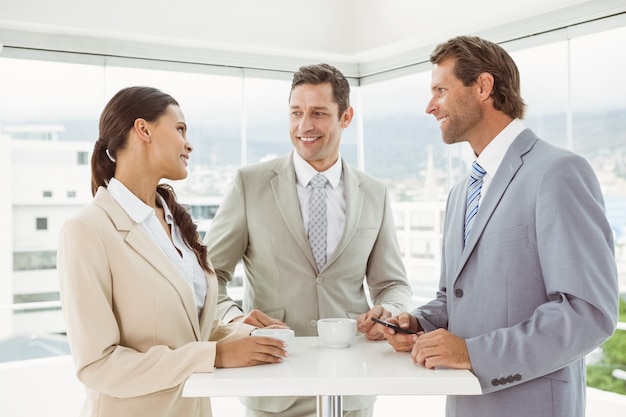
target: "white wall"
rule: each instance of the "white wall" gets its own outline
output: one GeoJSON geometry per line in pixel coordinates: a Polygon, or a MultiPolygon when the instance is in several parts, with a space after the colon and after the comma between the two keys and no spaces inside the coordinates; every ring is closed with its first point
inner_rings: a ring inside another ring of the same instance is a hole
{"type": "Polygon", "coordinates": [[[12,281],[13,267],[12,258],[13,254],[12,243],[13,237],[12,204],[11,142],[8,136],[0,134],[0,178],[3,184],[2,191],[4,197],[0,198],[0,238],[0,338],[9,335],[13,333],[12,314],[12,310],[7,308],[3,308],[3,306],[7,307],[13,303],[13,296],[12,281]]]}

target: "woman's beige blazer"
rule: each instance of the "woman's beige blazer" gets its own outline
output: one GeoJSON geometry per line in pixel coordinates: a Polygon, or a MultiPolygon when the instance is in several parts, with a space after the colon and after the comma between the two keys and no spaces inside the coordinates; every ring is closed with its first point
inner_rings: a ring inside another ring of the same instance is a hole
{"type": "Polygon", "coordinates": [[[105,188],[100,188],[91,203],[62,226],[58,250],[58,267],[62,306],[78,378],[86,387],[86,399],[82,415],[103,417],[146,416],[211,416],[210,398],[185,398],[181,397],[182,385],[192,372],[211,372],[214,368],[217,341],[248,335],[251,327],[244,325],[222,325],[215,319],[217,284],[215,275],[207,274],[208,291],[202,316],[198,319],[191,289],[167,257],[141,226],[133,221],[105,188]]]}

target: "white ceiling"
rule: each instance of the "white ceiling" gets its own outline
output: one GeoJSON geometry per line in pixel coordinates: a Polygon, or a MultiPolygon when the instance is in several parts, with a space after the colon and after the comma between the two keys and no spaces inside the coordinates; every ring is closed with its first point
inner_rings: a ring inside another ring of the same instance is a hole
{"type": "Polygon", "coordinates": [[[0,0],[0,44],[7,46],[134,57],[291,71],[303,64],[323,61],[333,63],[352,76],[368,75],[425,60],[434,45],[451,37],[462,34],[477,34],[501,42],[607,16],[626,12],[626,0],[447,0],[438,2],[419,0],[181,0],[174,2],[163,0],[118,0],[96,1],[74,0],[0,0]]]}

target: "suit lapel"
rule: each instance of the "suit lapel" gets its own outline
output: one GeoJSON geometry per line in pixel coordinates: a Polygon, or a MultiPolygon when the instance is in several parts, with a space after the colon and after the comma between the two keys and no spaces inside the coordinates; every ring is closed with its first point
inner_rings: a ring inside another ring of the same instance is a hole
{"type": "Polygon", "coordinates": [[[342,171],[346,203],[346,210],[344,230],[342,232],[341,237],[334,252],[333,252],[324,269],[331,265],[341,254],[352,240],[352,238],[358,227],[364,202],[364,193],[361,187],[361,181],[359,177],[355,175],[353,169],[342,160],[342,171]]]}
{"type": "Polygon", "coordinates": [[[464,224],[466,205],[467,192],[468,174],[462,181],[457,183],[453,188],[450,193],[447,204],[446,209],[449,213],[446,217],[445,233],[450,234],[452,230],[454,235],[450,237],[454,244],[452,253],[462,253],[464,246],[464,224]]]}
{"type": "MultiPolygon", "coordinates": [[[[294,202],[299,203],[292,153],[287,156],[279,159],[273,169],[277,175],[269,181],[279,211],[296,242],[309,261],[313,268],[317,268],[306,233],[299,205],[297,210],[293,209],[294,202]]],[[[364,194],[360,187],[361,181],[353,172],[351,168],[342,159],[342,171],[346,197],[346,221],[342,235],[337,247],[323,268],[329,267],[339,256],[350,242],[358,226],[364,199],[364,194]]]]}
{"type": "MultiPolygon", "coordinates": [[[[497,171],[494,175],[485,198],[481,201],[478,213],[475,218],[470,235],[462,252],[457,275],[460,273],[479,240],[494,211],[503,197],[505,192],[518,171],[523,164],[522,158],[532,147],[538,138],[533,134],[530,130],[526,129],[515,139],[506,153],[497,171]]],[[[463,207],[462,212],[461,231],[463,227],[465,212],[463,207]]],[[[465,199],[467,194],[467,189],[463,194],[465,199]]]]}
{"type": "Polygon", "coordinates": [[[300,208],[294,167],[292,154],[279,159],[273,169],[276,174],[270,181],[270,186],[279,211],[294,239],[311,264],[313,268],[317,268],[305,230],[300,208]]]}
{"type": "Polygon", "coordinates": [[[148,234],[141,225],[134,222],[127,214],[124,210],[104,188],[100,188],[96,196],[94,202],[105,210],[108,214],[118,231],[127,233],[125,239],[126,243],[150,264],[156,269],[154,279],[161,278],[167,279],[178,293],[191,323],[196,336],[200,341],[200,334],[199,321],[197,316],[194,298],[192,292],[185,279],[173,265],[161,249],[148,234]]]}

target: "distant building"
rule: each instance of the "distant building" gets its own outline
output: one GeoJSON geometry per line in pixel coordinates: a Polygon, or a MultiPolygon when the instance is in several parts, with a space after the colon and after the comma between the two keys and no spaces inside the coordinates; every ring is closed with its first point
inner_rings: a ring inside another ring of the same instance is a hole
{"type": "Polygon", "coordinates": [[[59,229],[66,219],[91,200],[90,183],[90,159],[93,142],[73,142],[52,140],[56,131],[47,134],[40,129],[33,130],[44,139],[33,139],[34,133],[30,133],[25,129],[13,129],[20,133],[19,139],[9,139],[11,196],[7,200],[11,204],[12,230],[11,254],[12,274],[7,276],[12,282],[2,284],[2,290],[10,289],[10,297],[2,296],[2,305],[13,304],[11,325],[9,329],[3,328],[3,333],[60,333],[65,329],[60,308],[56,267],[56,252],[59,229]]]}

